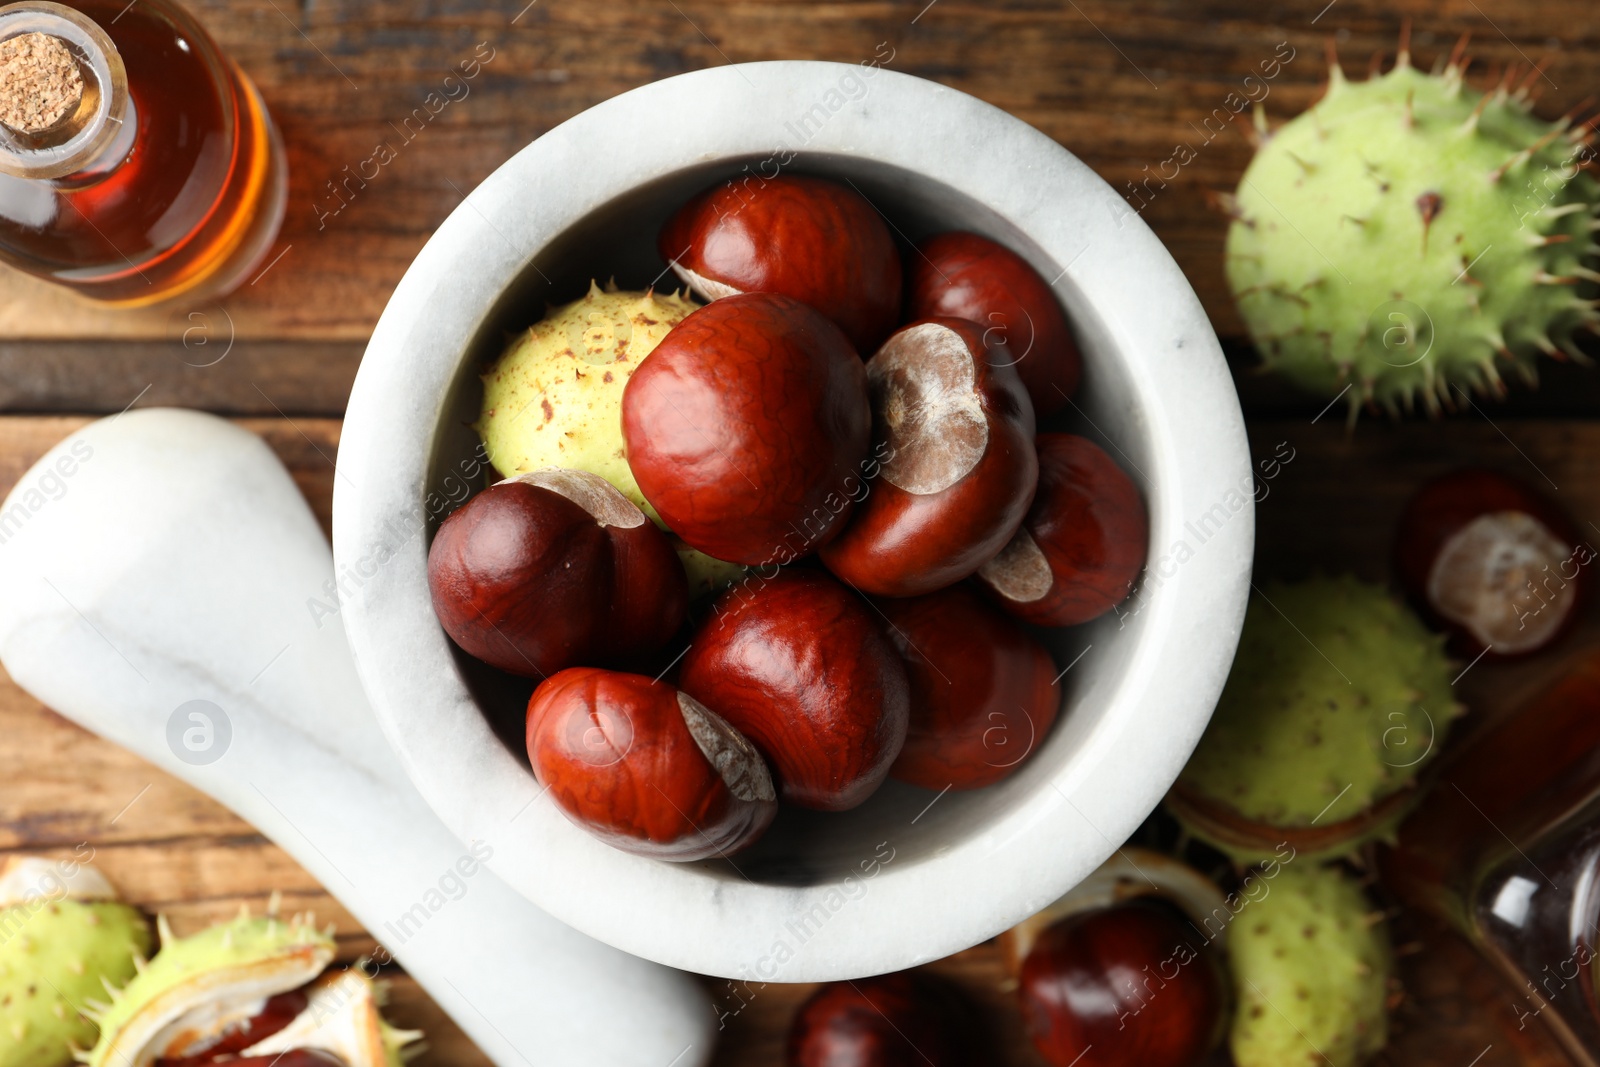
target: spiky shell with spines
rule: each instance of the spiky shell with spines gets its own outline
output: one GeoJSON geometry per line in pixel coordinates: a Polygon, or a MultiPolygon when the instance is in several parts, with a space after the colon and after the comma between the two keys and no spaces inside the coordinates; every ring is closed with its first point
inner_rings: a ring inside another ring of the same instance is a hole
{"type": "MultiPolygon", "coordinates": [[[[700,306],[686,294],[620,290],[611,282],[603,289],[595,281],[580,300],[547,309],[547,315],[514,339],[482,376],[484,395],[478,420],[474,423],[490,463],[506,477],[553,467],[583,470],[605,478],[659,526],[666,527],[639,488],[628,463],[621,428],[621,402],[624,388],[639,365],[672,329],[700,306]]],[[[709,597],[737,580],[744,572],[743,566],[717,560],[675,539],[674,547],[688,575],[691,596],[709,597]]]]}
{"type": "Polygon", "coordinates": [[[1326,94],[1315,106],[1265,137],[1233,196],[1226,260],[1227,279],[1265,366],[1311,392],[1331,398],[1346,390],[1353,420],[1362,402],[1390,410],[1456,406],[1467,390],[1500,393],[1505,369],[1533,384],[1537,354],[1583,359],[1572,334],[1600,323],[1593,301],[1582,298],[1592,283],[1600,184],[1575,164],[1590,131],[1567,118],[1550,123],[1533,116],[1526,92],[1512,90],[1508,79],[1487,94],[1466,85],[1463,65],[1455,56],[1438,75],[1416,71],[1403,47],[1392,71],[1353,83],[1332,62],[1326,94]]]}
{"type": "Polygon", "coordinates": [[[307,1007],[285,1028],[242,1051],[244,1057],[276,1056],[298,1048],[329,1052],[349,1067],[401,1067],[412,1046],[423,1036],[420,1031],[400,1030],[386,1023],[381,1014],[386,989],[357,968],[325,974],[307,989],[307,1007]]]}
{"type": "Polygon", "coordinates": [[[1405,811],[1416,776],[1437,754],[1449,723],[1464,711],[1451,694],[1454,669],[1443,649],[1444,637],[1431,633],[1404,604],[1379,587],[1346,576],[1270,585],[1251,598],[1232,670],[1208,727],[1169,796],[1169,807],[1192,833],[1247,863],[1275,855],[1278,842],[1288,840],[1303,854],[1341,855],[1390,832],[1405,811]]]}
{"type": "Polygon", "coordinates": [[[584,470],[606,479],[660,525],[660,518],[642,494],[628,464],[621,429],[621,397],[634,371],[670,330],[700,306],[684,295],[602,289],[593,282],[581,299],[550,309],[544,317],[516,338],[482,375],[484,394],[479,420],[473,425],[483,440],[488,460],[506,477],[552,467],[584,470]]]}
{"type": "Polygon", "coordinates": [[[92,1044],[97,1034],[96,1024],[84,1012],[89,1002],[132,978],[152,948],[149,926],[138,910],[114,900],[108,883],[92,868],[75,863],[71,876],[62,877],[59,862],[31,857],[11,857],[0,880],[34,885],[36,892],[26,897],[0,892],[6,906],[0,909],[0,1067],[58,1067],[72,1062],[72,1049],[92,1044]]]}
{"type": "Polygon", "coordinates": [[[253,917],[243,910],[237,918],[185,938],[175,938],[163,918],[158,918],[161,946],[154,958],[121,990],[108,989],[112,1001],[97,1012],[100,1038],[83,1060],[92,1067],[148,1067],[156,1058],[189,1049],[198,1035],[236,1017],[245,1006],[306,985],[322,973],[334,957],[335,945],[330,932],[317,929],[309,916],[281,920],[272,915],[253,917]]]}
{"type": "Polygon", "coordinates": [[[1236,1006],[1228,1042],[1236,1067],[1357,1067],[1385,1045],[1387,1038],[1387,1010],[1393,961],[1381,915],[1353,879],[1335,867],[1319,867],[1301,858],[1278,867],[1270,878],[1263,874],[1257,883],[1268,891],[1242,908],[1231,929],[1229,966],[1235,980],[1236,1006]]]}

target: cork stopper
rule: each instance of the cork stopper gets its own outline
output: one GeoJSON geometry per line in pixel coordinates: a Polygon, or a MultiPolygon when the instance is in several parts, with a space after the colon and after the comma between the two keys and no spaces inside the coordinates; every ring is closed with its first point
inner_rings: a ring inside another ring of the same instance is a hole
{"type": "Polygon", "coordinates": [[[0,41],[0,123],[22,133],[33,134],[49,129],[79,106],[84,91],[84,83],[76,60],[71,51],[60,38],[41,32],[29,32],[0,41]]]}

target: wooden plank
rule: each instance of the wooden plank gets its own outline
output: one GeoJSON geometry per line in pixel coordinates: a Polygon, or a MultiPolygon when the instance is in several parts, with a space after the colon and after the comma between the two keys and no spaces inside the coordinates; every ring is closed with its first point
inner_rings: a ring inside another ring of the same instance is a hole
{"type": "MultiPolygon", "coordinates": [[[[1039,126],[1125,193],[1187,144],[1197,155],[1141,212],[1183,266],[1224,337],[1242,332],[1219,272],[1224,221],[1206,207],[1206,191],[1231,189],[1251,150],[1235,127],[1212,136],[1201,126],[1283,41],[1295,49],[1266,100],[1275,121],[1299,112],[1319,91],[1322,42],[1331,37],[1352,74],[1375,52],[1392,50],[1400,19],[1413,18],[1418,61],[1426,66],[1467,29],[1488,65],[1551,57],[1541,114],[1555,116],[1581,98],[1600,50],[1600,11],[1590,2],[1299,0],[1270,10],[1229,0],[1038,3],[1034,0],[857,0],[574,4],[474,3],[205,0],[190,5],[262,88],[287,137],[293,171],[289,219],[268,272],[220,305],[113,314],[8,271],[0,278],[0,411],[75,412],[175,403],[264,418],[246,422],[281,453],[327,529],[337,435],[339,414],[360,349],[391,289],[428,235],[478,181],[527,141],[588,106],[655,78],[732,61],[785,58],[860,60],[892,46],[891,67],[971,92],[1039,126]],[[411,142],[394,130],[481,40],[496,50],[484,73],[411,142]],[[401,145],[395,161],[341,205],[328,191],[384,140],[401,145]],[[237,341],[222,363],[209,363],[224,333],[237,341]]],[[[1381,581],[1393,522],[1406,495],[1423,477],[1471,459],[1540,483],[1586,522],[1600,517],[1600,483],[1586,460],[1600,444],[1594,427],[1524,418],[1592,415],[1600,401],[1594,374],[1547,364],[1543,392],[1468,411],[1443,425],[1366,422],[1347,436],[1337,410],[1311,425],[1321,405],[1247,372],[1248,352],[1232,349],[1247,413],[1259,456],[1288,440],[1297,451],[1260,509],[1259,576],[1349,569],[1381,581]]],[[[282,887],[291,906],[312,908],[336,924],[344,959],[368,950],[372,939],[289,858],[216,803],[37,705],[0,674],[0,850],[64,850],[91,841],[99,861],[139,904],[167,912],[180,930],[196,929],[282,887]]],[[[1519,1033],[1493,978],[1460,941],[1406,925],[1425,950],[1405,961],[1407,998],[1385,1063],[1493,1067],[1561,1062],[1535,1029],[1519,1033]]],[[[719,1065],[778,1064],[789,1015],[811,986],[769,986],[728,1022],[719,1065]]],[[[987,1006],[1013,1065],[1035,1065],[992,944],[936,964],[987,1006]]],[[[430,1031],[429,1064],[487,1062],[407,976],[394,976],[394,1019],[430,1031]]],[[[1502,710],[1555,669],[1561,649],[1518,665],[1485,665],[1468,672],[1461,690],[1480,715],[1502,710]]],[[[83,422],[77,417],[0,418],[0,494],[53,441],[83,422]]]]}
{"type": "MultiPolygon", "coordinates": [[[[185,348],[180,335],[169,341],[0,341],[0,413],[116,413],[136,399],[140,407],[184,406],[232,416],[342,417],[364,346],[350,342],[283,342],[238,340],[224,357],[222,346],[185,348]],[[220,356],[216,364],[195,365],[220,356]]],[[[1505,397],[1471,397],[1492,419],[1587,417],[1600,410],[1600,374],[1578,363],[1544,360],[1539,363],[1540,386],[1534,390],[1514,381],[1505,397]]],[[[1326,398],[1304,393],[1280,377],[1262,373],[1253,347],[1242,341],[1224,342],[1224,351],[1247,419],[1312,418],[1326,408],[1329,421],[1344,422],[1347,408],[1343,400],[1329,408],[1326,398]]],[[[1460,403],[1457,410],[1442,419],[1482,416],[1460,403]]],[[[1580,345],[1600,359],[1600,341],[1584,338],[1580,345]]],[[[1362,418],[1386,420],[1388,416],[1363,414],[1362,418]]]]}
{"type": "Polygon", "coordinates": [[[342,416],[364,346],[347,342],[280,342],[237,339],[226,317],[214,309],[175,320],[170,338],[162,341],[0,341],[0,413],[116,413],[136,401],[143,407],[179,406],[238,416],[342,416]]]}
{"type": "Polygon", "coordinates": [[[1266,494],[1257,511],[1257,578],[1298,578],[1312,570],[1352,570],[1371,581],[1388,578],[1388,555],[1396,523],[1409,496],[1422,482],[1462,466],[1486,466],[1521,480],[1562,504],[1589,534],[1600,521],[1600,467],[1593,461],[1600,444],[1600,424],[1583,421],[1525,421],[1498,417],[1500,413],[1480,407],[1442,425],[1421,420],[1396,424],[1384,419],[1366,419],[1350,431],[1334,411],[1314,424],[1309,420],[1254,421],[1248,428],[1254,454],[1264,459],[1282,447],[1294,456],[1257,494],[1266,494]]]}
{"type": "MultiPolygon", "coordinates": [[[[1207,209],[1204,191],[1232,189],[1251,148],[1235,127],[1205,122],[1285,45],[1294,55],[1268,84],[1267,111],[1277,120],[1296,114],[1314,98],[1324,75],[1322,44],[1331,38],[1354,74],[1374,52],[1393,52],[1401,19],[1412,18],[1418,63],[1428,65],[1469,30],[1485,66],[1549,58],[1542,113],[1557,116],[1583,97],[1600,53],[1600,9],[1586,0],[1456,0],[1444,5],[1417,0],[1299,0],[1276,6],[1217,1],[1106,0],[1042,4],[1034,0],[757,0],[731,5],[712,0],[615,0],[605,4],[525,3],[329,0],[290,5],[260,0],[205,0],[190,6],[260,87],[286,135],[292,170],[288,220],[271,269],[225,302],[241,338],[364,341],[395,283],[427,236],[484,176],[530,140],[587,107],[654,79],[732,61],[807,58],[856,62],[892,49],[890,68],[934,79],[1007,109],[1077,153],[1119,191],[1159,173],[1181,143],[1196,154],[1165,186],[1152,182],[1143,216],[1172,249],[1224,336],[1241,332],[1219,272],[1224,220],[1207,209]],[[494,56],[458,97],[407,136],[398,128],[482,42],[494,56]],[[397,157],[339,200],[329,193],[382,144],[391,142],[397,157]]],[[[90,307],[42,283],[8,273],[0,278],[0,337],[171,339],[173,311],[113,312],[90,307]]]]}

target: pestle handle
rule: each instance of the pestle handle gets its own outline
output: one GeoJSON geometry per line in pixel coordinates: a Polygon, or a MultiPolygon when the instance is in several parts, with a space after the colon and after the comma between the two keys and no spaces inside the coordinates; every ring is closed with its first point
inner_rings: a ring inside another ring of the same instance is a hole
{"type": "MultiPolygon", "coordinates": [[[[705,1063],[712,1049],[712,1011],[690,977],[592,941],[543,913],[481,866],[493,843],[455,840],[406,779],[366,704],[328,588],[334,565],[323,534],[287,472],[259,439],[223,420],[193,412],[150,409],[96,422],[59,444],[30,470],[0,509],[0,659],[17,684],[54,709],[212,795],[280,844],[337,896],[497,1064],[687,1066],[705,1063]]],[[[517,812],[507,812],[506,834],[514,834],[517,812]]]]}

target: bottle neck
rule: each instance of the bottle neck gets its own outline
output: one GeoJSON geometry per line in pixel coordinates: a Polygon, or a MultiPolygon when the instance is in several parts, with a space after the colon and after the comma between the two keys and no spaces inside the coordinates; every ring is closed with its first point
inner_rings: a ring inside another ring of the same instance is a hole
{"type": "Polygon", "coordinates": [[[75,184],[101,178],[125,158],[132,147],[135,123],[123,62],[115,46],[100,26],[79,12],[63,5],[39,0],[0,7],[0,173],[28,179],[58,179],[71,175],[75,184]]]}

